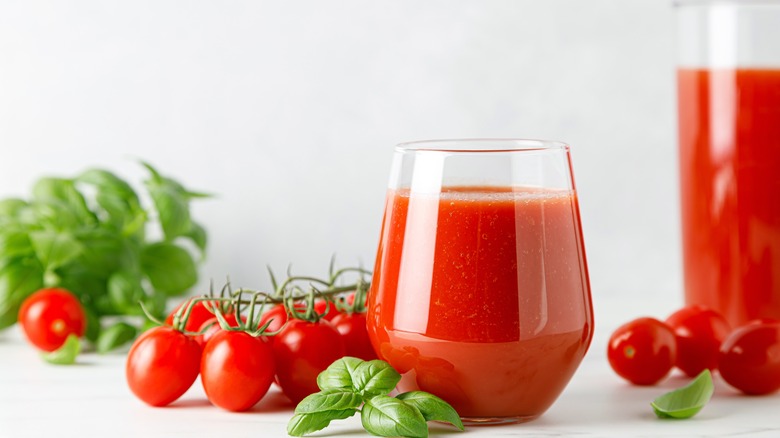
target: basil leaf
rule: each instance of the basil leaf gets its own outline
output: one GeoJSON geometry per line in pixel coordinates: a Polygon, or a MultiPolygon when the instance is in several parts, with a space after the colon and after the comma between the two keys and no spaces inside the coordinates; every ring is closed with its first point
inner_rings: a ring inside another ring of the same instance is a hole
{"type": "Polygon", "coordinates": [[[184,235],[191,229],[191,220],[189,212],[189,198],[185,189],[177,182],[169,178],[163,177],[150,164],[141,162],[151,174],[151,178],[145,182],[146,187],[152,199],[166,240],[171,241],[177,237],[184,235]]]}
{"type": "Polygon", "coordinates": [[[40,264],[36,260],[27,258],[28,259],[10,259],[0,270],[0,329],[13,325],[16,322],[20,306],[24,299],[43,286],[43,269],[40,264]]]}
{"type": "Polygon", "coordinates": [[[69,262],[78,256],[82,251],[84,247],[79,241],[75,239],[71,233],[47,230],[31,232],[29,236],[33,248],[39,260],[46,270],[52,270],[69,262]]]}
{"type": "Polygon", "coordinates": [[[464,427],[459,416],[453,407],[439,397],[423,391],[412,391],[400,394],[396,397],[404,402],[417,408],[421,413],[426,421],[442,421],[450,423],[459,429],[464,431],[464,427]]]}
{"type": "Polygon", "coordinates": [[[337,389],[330,389],[309,395],[300,402],[295,409],[295,413],[300,414],[312,413],[333,410],[357,409],[364,402],[361,396],[349,390],[337,389]]]}
{"type": "Polygon", "coordinates": [[[136,193],[129,184],[112,173],[101,169],[90,169],[76,178],[77,182],[94,186],[97,190],[95,200],[105,213],[105,219],[114,230],[118,230],[125,236],[137,234],[142,237],[143,230],[142,226],[146,221],[146,214],[141,207],[140,202],[136,193]]]}
{"type": "Polygon", "coordinates": [[[138,275],[129,271],[117,271],[109,277],[107,285],[108,294],[111,304],[118,310],[126,314],[138,314],[142,312],[138,303],[146,297],[146,295],[138,275]]]}
{"type": "Polygon", "coordinates": [[[111,172],[101,169],[89,169],[77,177],[75,181],[88,184],[95,186],[99,192],[115,194],[119,198],[123,199],[129,206],[138,205],[139,201],[136,193],[129,184],[111,172]]]}
{"type": "Polygon", "coordinates": [[[111,193],[101,193],[96,194],[96,200],[98,204],[107,214],[109,222],[115,230],[120,231],[123,236],[128,236],[135,235],[141,239],[145,231],[143,227],[147,220],[147,213],[137,205],[133,206],[128,206],[125,200],[111,193]]]}
{"type": "Polygon", "coordinates": [[[197,272],[195,263],[192,257],[186,250],[171,243],[159,242],[144,247],[141,253],[141,263],[142,269],[149,279],[155,289],[168,295],[180,295],[197,283],[197,272]]]}
{"type": "Polygon", "coordinates": [[[343,357],[332,364],[318,376],[317,383],[321,390],[332,389],[348,389],[367,397],[378,395],[385,395],[393,390],[401,378],[400,374],[386,362],[379,360],[365,361],[352,357],[343,357]]]}
{"type": "Polygon", "coordinates": [[[19,213],[22,209],[28,205],[27,202],[17,198],[9,198],[0,200],[0,217],[11,217],[16,218],[19,213]]]}
{"type": "Polygon", "coordinates": [[[354,388],[360,393],[365,396],[385,395],[391,392],[396,386],[401,379],[401,375],[391,366],[386,362],[379,360],[371,360],[373,361],[362,362],[357,368],[353,376],[353,380],[354,388]]]}
{"type": "Polygon", "coordinates": [[[65,204],[56,201],[51,203],[37,201],[24,208],[18,214],[18,222],[32,229],[74,230],[84,225],[77,215],[69,208],[65,204]]]}
{"type": "Polygon", "coordinates": [[[86,325],[84,337],[90,342],[95,343],[100,335],[102,329],[98,318],[94,310],[89,305],[84,305],[83,308],[85,313],[86,321],[86,325]]]}
{"type": "Polygon", "coordinates": [[[9,227],[0,231],[0,250],[3,258],[8,258],[33,254],[33,248],[28,234],[25,230],[14,229],[9,227]]]}
{"type": "MultiPolygon", "coordinates": [[[[78,259],[67,265],[59,268],[55,271],[59,279],[56,285],[70,291],[78,297],[85,304],[96,303],[99,299],[106,296],[107,292],[107,283],[106,278],[86,268],[82,263],[78,263],[78,259]]],[[[96,304],[94,310],[99,310],[96,304]]],[[[102,314],[103,312],[97,312],[102,314]]]]}
{"type": "Polygon", "coordinates": [[[689,384],[683,387],[667,393],[655,399],[651,404],[656,414],[660,418],[669,418],[684,419],[689,418],[697,414],[707,403],[710,399],[714,391],[714,386],[712,380],[710,371],[706,368],[689,384]]]}
{"type": "MultiPolygon", "coordinates": [[[[168,315],[166,306],[167,300],[167,296],[161,293],[152,293],[143,300],[144,308],[149,312],[151,316],[159,320],[164,320],[168,315]]],[[[153,326],[159,325],[156,322],[153,326]]]]}
{"type": "Polygon", "coordinates": [[[194,222],[191,222],[191,229],[186,233],[186,237],[190,239],[200,251],[202,257],[205,256],[205,252],[207,244],[207,235],[205,229],[200,225],[194,222]]]}
{"type": "Polygon", "coordinates": [[[102,330],[96,342],[96,349],[99,354],[104,354],[129,342],[134,339],[138,332],[136,327],[124,322],[119,322],[106,329],[102,330]]]}
{"type": "Polygon", "coordinates": [[[72,212],[81,224],[91,224],[95,223],[97,219],[93,212],[88,208],[84,196],[76,189],[73,181],[68,179],[56,178],[40,178],[33,187],[33,200],[52,205],[58,204],[72,212]]]}
{"type": "Polygon", "coordinates": [[[357,411],[354,409],[347,409],[343,410],[334,410],[303,414],[295,414],[288,423],[287,431],[290,436],[303,436],[310,433],[318,431],[328,426],[332,420],[345,419],[354,415],[357,411]]]}
{"type": "Polygon", "coordinates": [[[42,358],[48,363],[60,365],[68,365],[73,364],[81,349],[81,345],[78,337],[74,334],[69,334],[63,345],[57,350],[50,352],[42,353],[42,358]]]}
{"type": "Polygon", "coordinates": [[[317,378],[318,387],[322,390],[335,389],[343,389],[356,391],[353,378],[356,374],[358,368],[364,361],[357,358],[347,356],[337,360],[331,364],[328,368],[320,373],[317,378]]]}
{"type": "Polygon", "coordinates": [[[361,421],[364,428],[370,433],[375,435],[384,436],[428,437],[428,428],[425,419],[417,408],[399,399],[383,395],[378,395],[366,401],[361,411],[361,421]]]}
{"type": "Polygon", "coordinates": [[[123,240],[121,236],[114,232],[108,229],[96,229],[77,233],[74,237],[82,244],[83,248],[76,262],[91,272],[105,278],[108,274],[117,270],[124,266],[132,266],[137,263],[129,243],[123,240]]]}

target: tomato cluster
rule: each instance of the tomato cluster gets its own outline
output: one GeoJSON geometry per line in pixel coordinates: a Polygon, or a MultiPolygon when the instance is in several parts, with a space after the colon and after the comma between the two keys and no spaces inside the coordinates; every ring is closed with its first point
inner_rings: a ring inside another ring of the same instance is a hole
{"type": "Polygon", "coordinates": [[[780,390],[780,320],[757,320],[732,330],[725,318],[714,310],[695,305],[682,308],[671,315],[663,322],[653,318],[645,317],[633,320],[619,327],[610,338],[607,350],[609,363],[618,375],[636,385],[653,385],[667,376],[675,366],[690,377],[696,376],[705,369],[718,370],[725,381],[737,389],[747,394],[767,394],[780,390]]]}
{"type": "Polygon", "coordinates": [[[368,339],[364,313],[340,311],[331,302],[321,299],[312,302],[313,310],[309,312],[306,303],[296,302],[291,310],[283,304],[274,305],[265,311],[253,327],[246,315],[220,312],[222,322],[214,314],[214,306],[206,298],[182,304],[189,306],[188,312],[179,308],[173,311],[163,326],[156,327],[143,334],[135,343],[128,354],[126,375],[129,387],[138,398],[153,406],[164,406],[176,400],[188,390],[199,374],[206,395],[214,405],[230,411],[244,411],[251,408],[261,400],[275,380],[286,396],[296,403],[310,394],[319,391],[316,381],[318,375],[337,359],[349,354],[368,360],[377,358],[368,339]]]}

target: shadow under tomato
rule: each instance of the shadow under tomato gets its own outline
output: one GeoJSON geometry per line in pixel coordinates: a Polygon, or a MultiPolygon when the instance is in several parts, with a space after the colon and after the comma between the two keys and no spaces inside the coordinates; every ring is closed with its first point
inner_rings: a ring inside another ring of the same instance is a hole
{"type": "Polygon", "coordinates": [[[436,422],[429,422],[428,425],[429,429],[429,433],[431,436],[435,436],[452,435],[461,434],[468,431],[470,429],[466,429],[462,432],[453,426],[436,422]]]}
{"type": "Polygon", "coordinates": [[[252,408],[245,412],[256,413],[261,412],[265,413],[282,412],[292,412],[295,408],[296,405],[286,396],[281,391],[275,390],[271,390],[265,395],[261,401],[252,408]]]}
{"type": "Polygon", "coordinates": [[[649,385],[649,387],[654,387],[663,389],[670,390],[676,389],[684,386],[690,383],[693,379],[683,374],[675,371],[666,378],[659,382],[655,385],[649,385]]]}
{"type": "Polygon", "coordinates": [[[195,399],[188,399],[178,400],[167,406],[162,408],[185,408],[204,407],[208,407],[213,405],[206,399],[197,398],[195,399]]]}
{"type": "Polygon", "coordinates": [[[362,436],[360,437],[370,436],[364,429],[360,428],[352,429],[345,431],[341,430],[337,431],[329,431],[327,428],[317,432],[316,436],[321,437],[332,437],[355,436],[362,436]]]}
{"type": "Polygon", "coordinates": [[[88,360],[85,360],[80,357],[78,357],[74,363],[65,365],[53,365],[51,366],[64,367],[88,367],[95,366],[96,362],[91,361],[87,359],[88,360]]]}

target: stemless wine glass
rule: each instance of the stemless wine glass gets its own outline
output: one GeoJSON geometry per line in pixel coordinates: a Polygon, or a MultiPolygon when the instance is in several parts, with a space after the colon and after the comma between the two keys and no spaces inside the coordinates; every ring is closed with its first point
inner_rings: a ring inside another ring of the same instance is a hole
{"type": "Polygon", "coordinates": [[[564,389],[588,349],[593,334],[593,315],[577,198],[572,177],[568,145],[538,140],[475,139],[424,141],[396,146],[368,309],[368,332],[376,352],[403,375],[398,390],[405,391],[420,389],[437,395],[452,404],[466,423],[497,424],[532,420],[546,411],[564,389]]]}

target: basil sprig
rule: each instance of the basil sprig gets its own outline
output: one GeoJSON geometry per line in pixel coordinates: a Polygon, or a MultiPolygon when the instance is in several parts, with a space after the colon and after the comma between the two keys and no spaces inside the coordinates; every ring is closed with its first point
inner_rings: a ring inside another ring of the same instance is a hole
{"type": "Polygon", "coordinates": [[[689,418],[697,414],[709,401],[714,391],[714,386],[712,380],[710,371],[705,369],[689,384],[681,388],[669,392],[655,399],[651,404],[656,414],[659,418],[667,418],[684,419],[689,418]]]}
{"type": "Polygon", "coordinates": [[[148,163],[142,163],[148,172],[144,192],[138,193],[124,180],[107,170],[91,169],[71,178],[45,177],[36,180],[29,199],[8,198],[0,200],[0,330],[15,324],[22,301],[41,287],[60,287],[68,290],[80,299],[88,318],[86,337],[102,351],[115,348],[133,339],[137,331],[125,325],[106,329],[107,334],[101,334],[101,320],[105,318],[144,316],[138,302],[143,303],[152,315],[158,318],[165,317],[166,300],[183,294],[197,283],[197,269],[207,245],[206,231],[190,216],[190,201],[206,195],[188,190],[178,182],[160,173],[148,163]],[[152,201],[144,204],[141,195],[152,201]],[[148,233],[152,228],[158,228],[158,233],[148,233]]]}
{"type": "Polygon", "coordinates": [[[463,425],[456,411],[445,401],[431,394],[421,391],[414,391],[401,394],[396,397],[388,396],[402,378],[387,362],[379,360],[365,361],[351,357],[345,357],[336,361],[318,376],[317,382],[321,391],[310,395],[302,400],[295,409],[295,414],[288,424],[288,434],[292,436],[303,436],[320,430],[328,426],[332,420],[346,419],[360,412],[362,425],[372,435],[383,436],[428,437],[427,421],[431,420],[449,422],[462,431],[463,425]]]}

